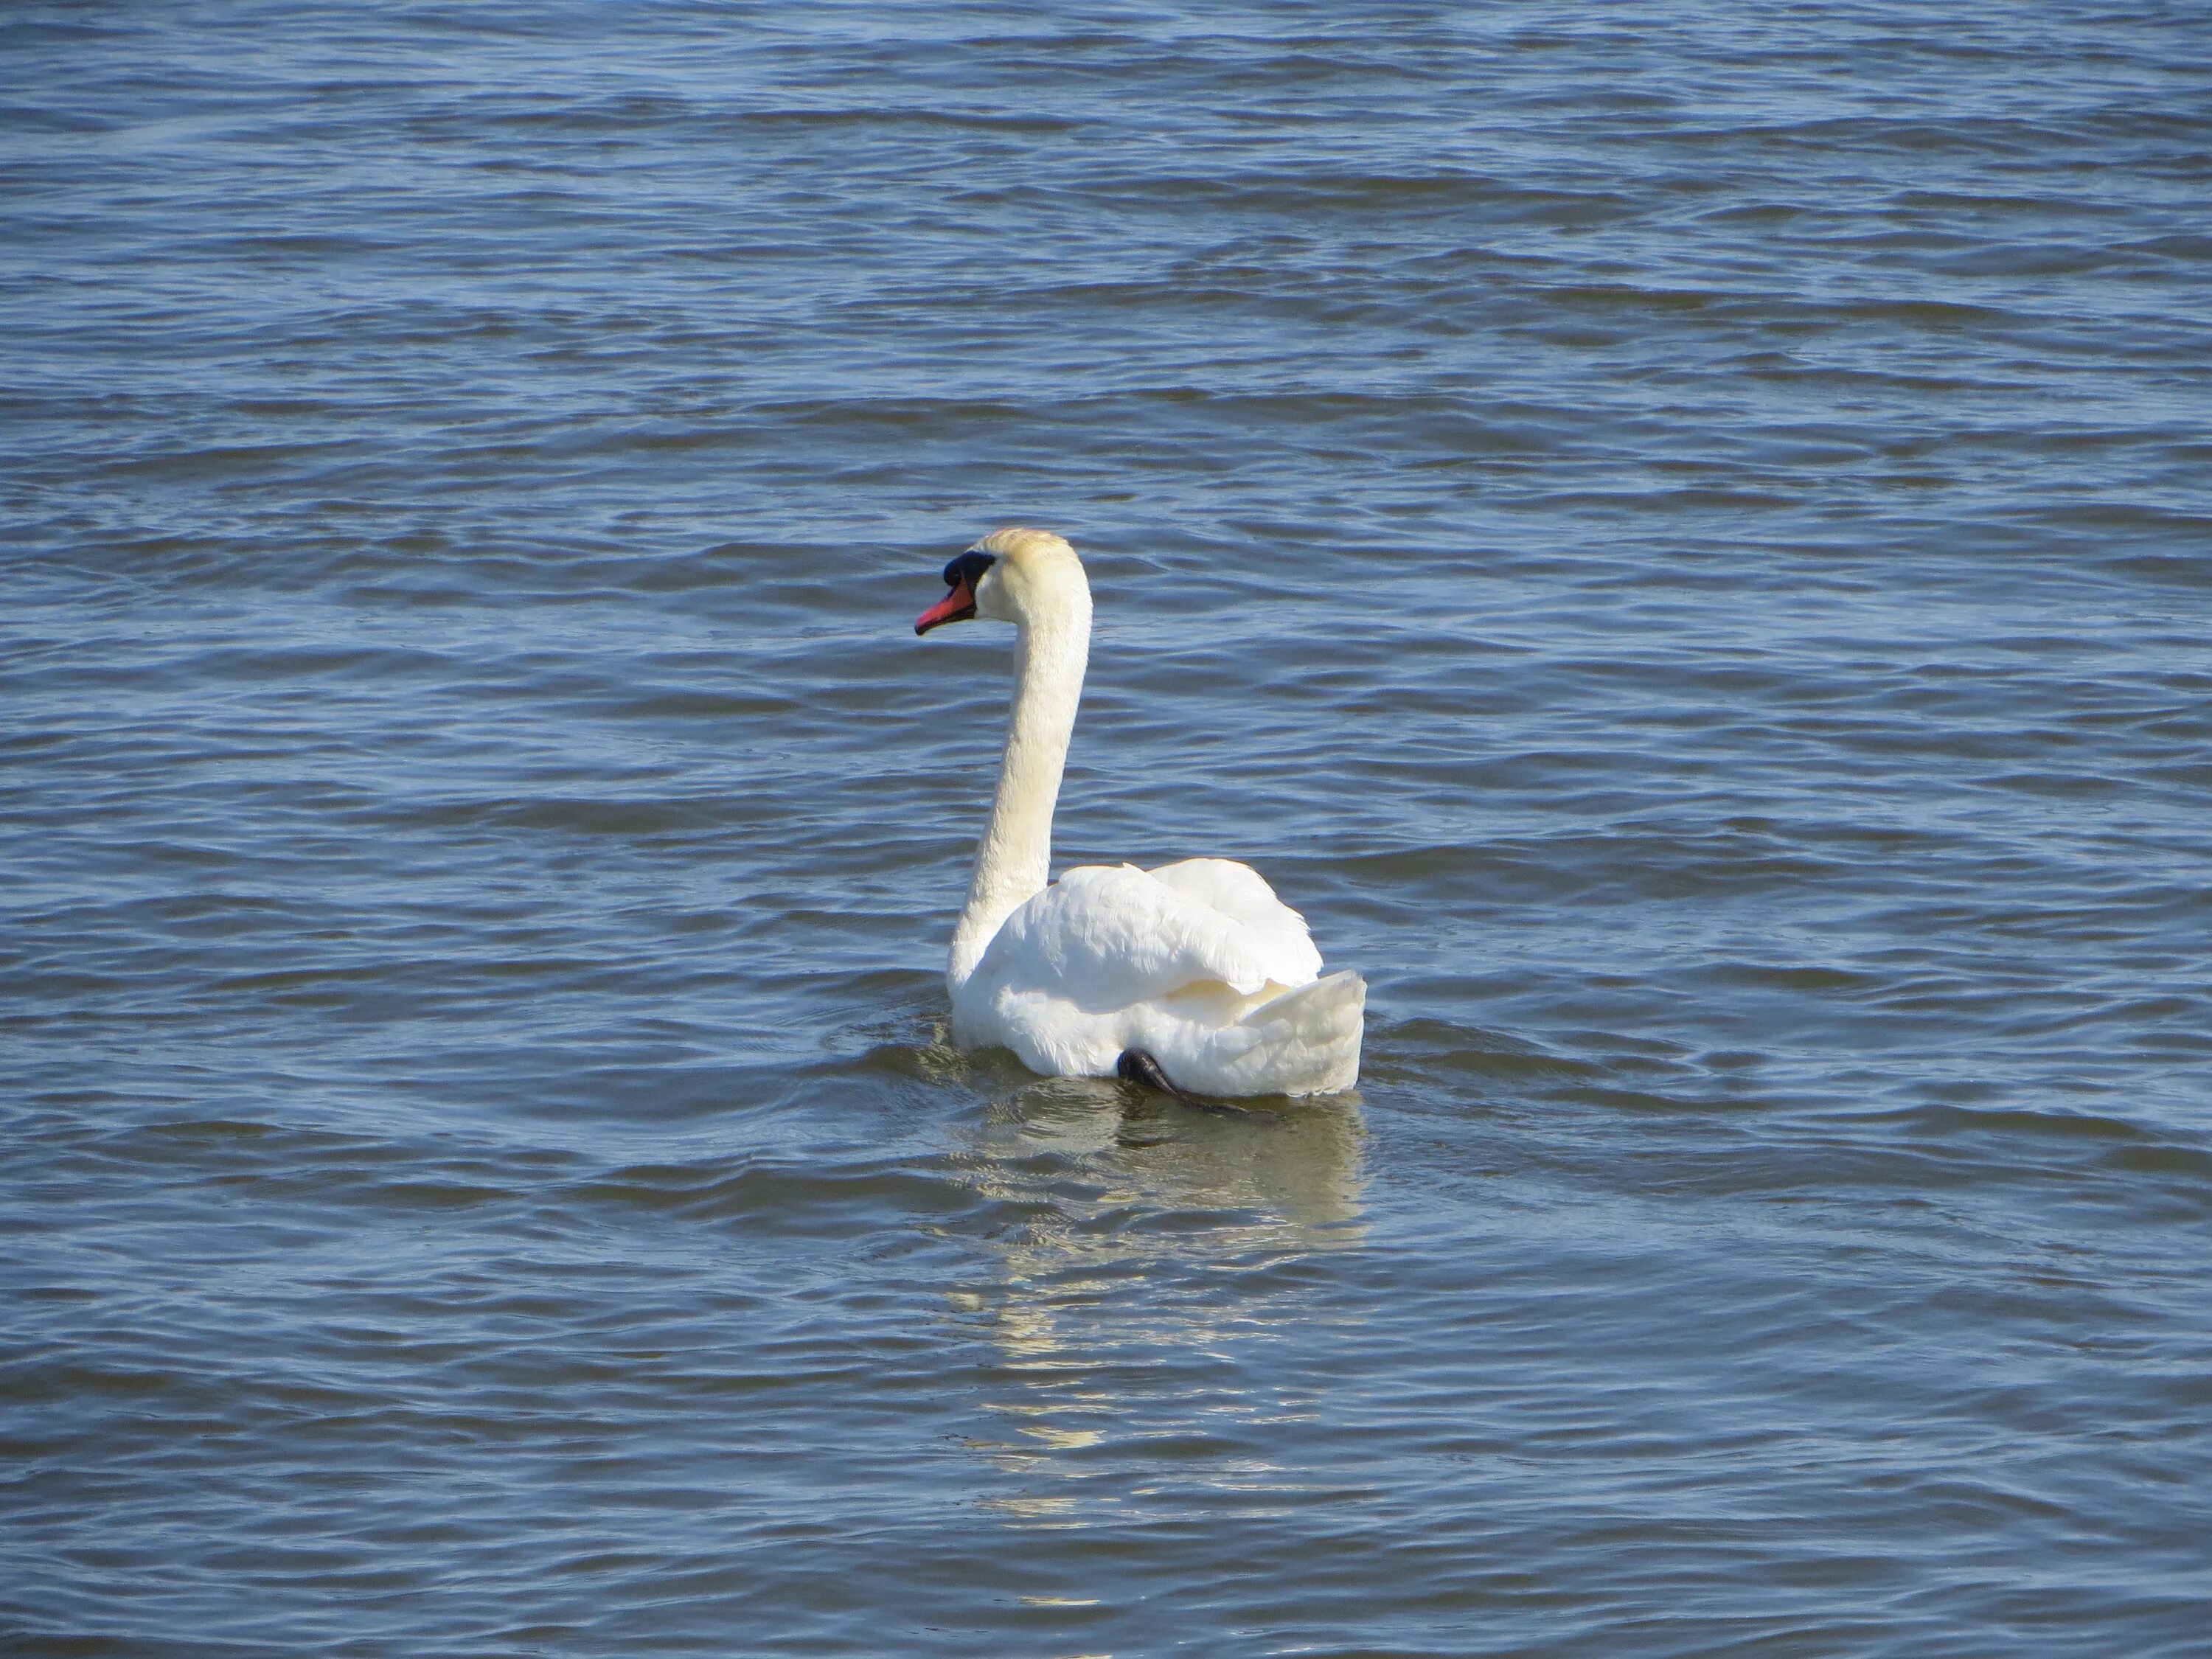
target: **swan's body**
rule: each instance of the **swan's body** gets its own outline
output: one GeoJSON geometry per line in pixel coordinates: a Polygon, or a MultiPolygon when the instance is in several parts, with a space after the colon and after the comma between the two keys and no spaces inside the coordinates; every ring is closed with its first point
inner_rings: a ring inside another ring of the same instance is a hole
{"type": "Polygon", "coordinates": [[[1052,817],[1087,662],[1091,600],[1079,561],[1066,542],[1044,532],[998,531],[946,567],[951,592],[916,623],[917,632],[971,616],[1012,622],[1018,629],[1014,706],[999,784],[947,968],[956,1041],[968,1047],[1006,1046],[1033,1070],[1058,1076],[1110,1075],[1126,1052],[1148,1054],[1177,1089],[1213,1095],[1308,1094],[1347,1089],[1357,1080],[1365,985],[1355,972],[1320,976],[1321,959],[1303,922],[1248,866],[1201,858],[1143,872],[1132,866],[1077,867],[1048,886],[1052,817]]]}

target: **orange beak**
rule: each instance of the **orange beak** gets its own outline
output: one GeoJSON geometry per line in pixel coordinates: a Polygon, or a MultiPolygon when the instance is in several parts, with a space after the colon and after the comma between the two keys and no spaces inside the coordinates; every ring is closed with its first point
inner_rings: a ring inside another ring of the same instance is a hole
{"type": "Polygon", "coordinates": [[[955,583],[945,598],[923,612],[915,622],[915,629],[917,635],[925,635],[933,628],[950,623],[971,617],[976,614],[973,589],[964,578],[955,583]]]}

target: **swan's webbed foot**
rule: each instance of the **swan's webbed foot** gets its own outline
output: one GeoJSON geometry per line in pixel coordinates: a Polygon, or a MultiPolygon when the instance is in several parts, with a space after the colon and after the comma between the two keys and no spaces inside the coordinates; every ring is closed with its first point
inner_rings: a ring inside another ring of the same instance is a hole
{"type": "Polygon", "coordinates": [[[1133,1048],[1123,1050],[1115,1062],[1115,1075],[1125,1081],[1157,1091],[1196,1109],[1222,1116],[1273,1122],[1273,1116],[1194,1096],[1178,1087],[1170,1079],[1156,1058],[1147,1051],[1133,1048]]]}
{"type": "Polygon", "coordinates": [[[1182,1092],[1167,1077],[1156,1058],[1146,1050],[1133,1048],[1123,1050],[1115,1061],[1115,1075],[1122,1079],[1177,1097],[1182,1097],[1182,1092]]]}

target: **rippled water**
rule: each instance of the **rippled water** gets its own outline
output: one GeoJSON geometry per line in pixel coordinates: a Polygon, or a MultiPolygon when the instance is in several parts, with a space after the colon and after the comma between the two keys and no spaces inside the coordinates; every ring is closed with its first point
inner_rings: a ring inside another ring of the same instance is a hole
{"type": "Polygon", "coordinates": [[[2212,1652],[2212,27],[2195,4],[1174,7],[17,3],[4,16],[4,784],[0,803],[1,1635],[20,1654],[2172,1654],[2212,1652]],[[998,523],[1061,528],[1089,557],[1102,624],[1059,824],[1060,860],[1247,858],[1373,986],[1363,1091],[1246,1123],[946,1047],[940,960],[994,766],[1009,663],[1003,635],[909,633],[945,557],[998,523]]]}

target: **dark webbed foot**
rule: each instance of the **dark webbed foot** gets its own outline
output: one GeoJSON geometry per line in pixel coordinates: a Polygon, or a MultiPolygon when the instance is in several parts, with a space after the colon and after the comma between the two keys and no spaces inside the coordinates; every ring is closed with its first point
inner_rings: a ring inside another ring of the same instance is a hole
{"type": "Polygon", "coordinates": [[[1115,1061],[1115,1074],[1124,1080],[1179,1097],[1183,1094],[1167,1077],[1155,1057],[1146,1051],[1134,1048],[1123,1050],[1115,1061]]]}
{"type": "Polygon", "coordinates": [[[1256,1112],[1194,1096],[1176,1085],[1168,1077],[1155,1057],[1145,1050],[1132,1048],[1125,1050],[1116,1058],[1115,1074],[1123,1080],[1164,1093],[1188,1106],[1213,1115],[1273,1123],[1275,1120],[1272,1114],[1256,1112]]]}

